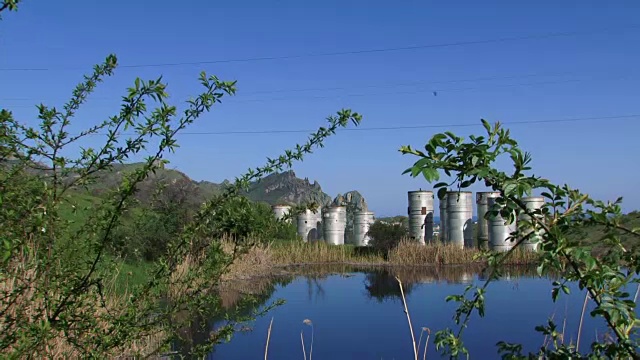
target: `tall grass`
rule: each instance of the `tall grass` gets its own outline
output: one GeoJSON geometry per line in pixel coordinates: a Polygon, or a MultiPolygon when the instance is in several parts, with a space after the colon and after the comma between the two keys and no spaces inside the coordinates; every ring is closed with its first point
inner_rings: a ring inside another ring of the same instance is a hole
{"type": "Polygon", "coordinates": [[[383,263],[384,259],[382,255],[374,252],[363,251],[351,245],[329,245],[323,242],[313,242],[309,243],[297,242],[276,242],[269,245],[268,250],[274,265],[318,264],[323,263],[347,263],[370,264],[383,263]]]}
{"type": "MultiPolygon", "coordinates": [[[[337,246],[319,242],[306,243],[300,242],[291,242],[273,243],[267,248],[274,265],[315,264],[330,263],[338,263],[372,265],[392,265],[413,266],[436,265],[464,265],[481,264],[485,261],[479,257],[480,251],[476,249],[461,248],[449,245],[437,244],[422,245],[408,240],[404,240],[386,254],[369,248],[358,248],[348,245],[337,246]]],[[[538,257],[535,253],[523,251],[515,251],[505,263],[507,265],[522,265],[535,263],[538,257]]]]}

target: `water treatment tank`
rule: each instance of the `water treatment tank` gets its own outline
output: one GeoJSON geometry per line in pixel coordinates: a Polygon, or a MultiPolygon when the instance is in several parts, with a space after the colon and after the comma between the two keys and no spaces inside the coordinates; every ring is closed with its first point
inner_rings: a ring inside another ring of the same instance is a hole
{"type": "Polygon", "coordinates": [[[408,196],[409,208],[408,206],[409,228],[409,236],[422,244],[426,242],[432,242],[433,238],[433,203],[434,195],[432,191],[420,191],[409,191],[408,196]]]}
{"type": "Polygon", "coordinates": [[[461,248],[466,247],[473,247],[473,224],[472,219],[473,213],[472,196],[472,192],[468,191],[451,191],[447,193],[447,214],[446,227],[448,243],[461,248]]]}
{"type": "Polygon", "coordinates": [[[304,242],[318,240],[319,236],[318,222],[318,218],[317,214],[308,209],[303,212],[297,216],[297,230],[298,234],[304,242]]]}
{"type": "Polygon", "coordinates": [[[357,246],[366,246],[369,244],[370,238],[367,234],[371,225],[375,222],[375,217],[373,212],[365,211],[361,211],[354,214],[354,229],[353,233],[354,243],[357,246]]]}
{"type": "Polygon", "coordinates": [[[447,229],[446,225],[447,213],[446,211],[447,207],[447,199],[446,201],[447,196],[445,192],[444,198],[439,200],[440,222],[440,240],[443,244],[447,242],[447,229]]]}
{"type": "Polygon", "coordinates": [[[346,225],[346,207],[342,206],[333,206],[326,209],[323,213],[323,221],[322,221],[324,233],[324,239],[327,244],[336,245],[343,245],[344,241],[346,225]]]}
{"type": "Polygon", "coordinates": [[[322,209],[318,208],[315,214],[314,213],[315,218],[314,220],[316,224],[317,234],[317,240],[322,240],[324,237],[324,233],[322,224],[323,220],[322,215],[322,209]]]}
{"type": "Polygon", "coordinates": [[[496,198],[500,196],[500,192],[476,192],[477,216],[478,219],[477,224],[477,231],[478,247],[482,249],[488,249],[488,223],[486,219],[485,220],[485,215],[488,210],[488,198],[496,198]]]}
{"type": "MultiPolygon", "coordinates": [[[[291,207],[292,206],[279,204],[280,205],[274,205],[272,206],[272,210],[274,214],[276,219],[279,220],[281,219],[287,214],[291,211],[291,207]]],[[[291,219],[288,219],[286,222],[291,223],[291,219]]]]}
{"type": "MultiPolygon", "coordinates": [[[[494,217],[489,217],[488,222],[489,248],[490,250],[499,251],[507,251],[512,248],[515,243],[510,240],[512,239],[506,240],[510,237],[510,233],[516,230],[516,225],[515,221],[507,224],[501,215],[498,214],[494,217]]],[[[497,198],[488,198],[488,208],[491,209],[495,203],[497,198]]]]}
{"type": "MultiPolygon", "coordinates": [[[[524,214],[520,214],[519,219],[519,226],[525,226],[528,228],[522,229],[522,236],[526,236],[531,232],[535,231],[536,233],[532,235],[526,240],[522,244],[523,248],[527,250],[533,251],[537,251],[539,242],[543,231],[545,231],[538,226],[535,230],[527,223],[531,223],[531,219],[528,215],[524,214]]],[[[532,196],[534,197],[525,197],[521,199],[526,206],[527,210],[532,211],[542,209],[545,203],[544,197],[532,196]]],[[[538,217],[540,220],[542,217],[542,213],[538,217]]]]}

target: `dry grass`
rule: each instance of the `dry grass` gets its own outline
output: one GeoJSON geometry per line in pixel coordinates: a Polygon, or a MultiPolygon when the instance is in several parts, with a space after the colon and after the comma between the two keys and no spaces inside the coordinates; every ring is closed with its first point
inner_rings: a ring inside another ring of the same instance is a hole
{"type": "MultiPolygon", "coordinates": [[[[90,314],[96,322],[94,327],[81,333],[77,333],[72,330],[67,334],[60,330],[51,329],[32,349],[39,357],[56,359],[69,358],[81,358],[82,354],[70,340],[69,336],[75,338],[74,342],[82,344],[91,341],[93,334],[99,334],[108,331],[112,325],[107,320],[124,312],[128,293],[115,292],[116,274],[111,281],[105,282],[104,299],[94,292],[88,292],[78,299],[78,308],[73,311],[82,314],[90,314]]],[[[39,323],[44,324],[48,323],[46,308],[43,295],[37,289],[40,283],[45,280],[31,267],[23,265],[30,263],[26,261],[22,264],[15,264],[9,267],[10,271],[0,276],[0,296],[4,299],[12,298],[12,301],[5,303],[3,308],[6,313],[0,320],[0,331],[5,332],[15,331],[20,332],[27,331],[32,326],[39,323]],[[18,319],[19,323],[11,323],[11,318],[18,319]]],[[[144,334],[138,339],[129,343],[125,347],[113,349],[110,353],[104,354],[105,357],[123,359],[151,355],[157,351],[167,336],[159,329],[144,334]]],[[[17,343],[4,349],[1,356],[9,356],[21,345],[17,343]]],[[[49,296],[61,296],[61,294],[49,294],[49,296]]]]}
{"type": "Polygon", "coordinates": [[[273,244],[268,247],[271,257],[272,263],[276,265],[308,264],[337,263],[350,263],[367,264],[384,263],[384,258],[378,254],[359,254],[353,246],[345,245],[346,246],[329,245],[323,242],[314,242],[310,243],[296,242],[283,243],[273,244]]]}
{"type": "MultiPolygon", "coordinates": [[[[7,313],[0,320],[0,331],[4,332],[42,322],[47,322],[43,296],[37,291],[39,282],[45,281],[29,264],[28,259],[23,259],[9,266],[10,271],[0,274],[0,295],[4,300],[18,294],[14,301],[3,306],[7,313]],[[19,323],[8,323],[12,318],[19,319],[19,323]]],[[[267,246],[255,246],[245,253],[240,254],[223,275],[221,284],[222,304],[223,308],[230,308],[240,301],[244,295],[261,293],[271,285],[271,278],[263,278],[261,282],[256,280],[256,276],[268,274],[272,264],[267,246]],[[251,283],[243,280],[252,278],[251,283]]],[[[127,300],[130,293],[116,288],[116,280],[120,274],[116,273],[111,280],[104,283],[103,298],[95,292],[88,292],[81,297],[81,303],[76,311],[83,314],[89,314],[96,322],[94,328],[81,334],[70,334],[83,342],[91,341],[92,334],[96,335],[108,331],[112,325],[107,321],[127,311],[127,300]]],[[[203,284],[210,283],[197,276],[197,266],[204,261],[203,254],[188,254],[176,268],[172,275],[168,297],[175,299],[189,295],[189,290],[195,289],[203,284]]],[[[103,354],[105,358],[129,359],[153,356],[167,340],[167,335],[162,328],[153,329],[130,341],[124,346],[103,354]]],[[[82,354],[66,335],[61,331],[51,330],[34,351],[40,356],[46,358],[81,358],[82,354]]],[[[233,247],[230,242],[225,240],[222,247],[228,255],[232,253],[233,247]]],[[[0,357],[8,356],[16,347],[0,351],[0,357]]],[[[58,298],[61,294],[49,294],[58,298]]]]}
{"type": "MultiPolygon", "coordinates": [[[[337,263],[371,265],[390,265],[413,266],[438,265],[462,265],[481,264],[485,262],[477,256],[481,254],[477,249],[460,248],[448,245],[423,245],[409,241],[402,241],[398,246],[390,250],[386,259],[382,254],[371,251],[365,251],[370,249],[358,249],[351,246],[334,246],[319,242],[309,243],[295,242],[275,244],[266,249],[273,265],[316,264],[337,263]]],[[[509,265],[521,265],[535,263],[537,255],[531,252],[515,251],[504,264],[509,265]]]]}
{"type": "MultiPolygon", "coordinates": [[[[389,252],[388,263],[395,265],[452,265],[475,264],[484,262],[478,258],[480,251],[476,249],[462,248],[450,245],[436,244],[423,245],[409,241],[402,241],[398,246],[389,252]]],[[[537,255],[531,252],[519,251],[514,251],[504,264],[509,265],[521,265],[534,263],[537,259],[537,255]]]]}

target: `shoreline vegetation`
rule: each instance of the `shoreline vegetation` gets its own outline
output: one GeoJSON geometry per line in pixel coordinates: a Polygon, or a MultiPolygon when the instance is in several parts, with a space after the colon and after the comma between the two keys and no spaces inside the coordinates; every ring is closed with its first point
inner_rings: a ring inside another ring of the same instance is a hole
{"type": "MultiPolygon", "coordinates": [[[[343,246],[328,245],[320,242],[306,243],[299,241],[258,243],[246,252],[238,256],[223,275],[216,290],[221,296],[220,310],[231,311],[246,299],[258,297],[267,292],[275,278],[294,278],[298,276],[310,276],[324,277],[329,275],[370,269],[376,271],[389,271],[406,283],[416,282],[428,273],[427,277],[436,281],[460,281],[471,273],[482,271],[485,262],[476,258],[480,251],[473,249],[463,249],[442,245],[422,245],[402,240],[396,248],[389,251],[387,256],[370,248],[358,248],[349,245],[343,246]]],[[[119,309],[119,302],[125,302],[130,289],[145,278],[145,262],[133,264],[121,262],[121,268],[129,271],[120,271],[108,296],[110,309],[119,309]]],[[[133,349],[121,349],[118,354],[111,354],[119,359],[134,358],[138,355],[160,358],[166,357],[170,352],[155,348],[155,344],[161,344],[168,334],[151,332],[146,342],[133,344],[133,349]]],[[[536,254],[528,252],[515,252],[506,265],[516,267],[532,265],[536,259],[536,254]]],[[[194,265],[188,260],[178,266],[177,274],[187,274],[194,265]]],[[[52,353],[69,353],[70,347],[61,341],[51,345],[60,349],[52,353]]],[[[233,251],[233,243],[229,240],[222,240],[224,251],[230,255],[233,251]]],[[[183,289],[170,289],[169,294],[178,295],[187,291],[183,289]]]]}

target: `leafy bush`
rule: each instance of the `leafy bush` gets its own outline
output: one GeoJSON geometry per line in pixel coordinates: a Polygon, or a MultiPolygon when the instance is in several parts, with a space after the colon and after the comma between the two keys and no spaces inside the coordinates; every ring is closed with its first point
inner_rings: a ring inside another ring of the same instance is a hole
{"type": "Polygon", "coordinates": [[[440,199],[448,188],[464,189],[481,182],[501,195],[487,214],[488,219],[500,215],[509,222],[517,220],[517,228],[508,238],[513,246],[508,252],[484,254],[490,268],[490,275],[483,285],[469,285],[462,294],[448,296],[447,300],[459,303],[454,319],[457,329],[445,328],[435,334],[436,347],[452,358],[469,355],[461,339],[474,311],[480,316],[485,314],[484,300],[490,284],[498,278],[506,262],[527,242],[537,245],[539,255],[537,271],[539,275],[559,274],[561,279],[554,281],[550,297],[554,302],[563,294],[569,294],[568,282],[577,282],[581,290],[586,290],[585,299],[593,302],[594,308],[589,314],[605,322],[611,335],[611,340],[591,342],[587,356],[580,349],[580,334],[575,342],[566,343],[552,318],[536,327],[541,337],[549,338],[555,346],[551,347],[542,346],[536,353],[522,354],[522,344],[498,342],[498,349],[504,359],[555,358],[640,358],[639,323],[635,309],[636,303],[631,291],[640,288],[640,255],[624,242],[624,237],[633,238],[635,243],[640,239],[640,229],[629,227],[621,221],[621,198],[607,203],[597,200],[568,185],[558,185],[531,173],[531,155],[520,148],[516,140],[498,123],[492,125],[482,119],[486,133],[479,136],[472,135],[465,139],[447,131],[433,136],[424,147],[425,152],[405,145],[399,151],[419,157],[413,166],[405,171],[413,176],[423,175],[429,183],[439,181],[441,171],[453,180],[446,182],[442,181],[435,184],[440,199]],[[575,240],[575,235],[590,227],[603,229],[596,240],[604,249],[601,255],[597,256],[580,242],[575,240]],[[544,205],[538,209],[529,208],[522,198],[539,192],[544,199],[544,205]],[[509,172],[503,171],[495,165],[503,160],[510,161],[509,172]]]}
{"type": "Polygon", "coordinates": [[[406,228],[400,224],[390,224],[379,221],[377,221],[369,228],[368,234],[371,239],[369,244],[375,249],[380,251],[387,252],[397,246],[402,239],[406,238],[408,233],[406,228]]]}

